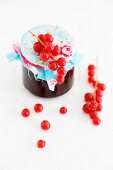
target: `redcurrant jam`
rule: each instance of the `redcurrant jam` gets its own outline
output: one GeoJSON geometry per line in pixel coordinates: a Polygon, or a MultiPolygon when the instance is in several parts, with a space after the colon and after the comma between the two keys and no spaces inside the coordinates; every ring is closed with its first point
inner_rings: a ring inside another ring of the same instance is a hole
{"type": "Polygon", "coordinates": [[[55,86],[55,90],[53,91],[49,90],[49,88],[47,83],[48,82],[40,79],[36,80],[34,77],[34,75],[31,71],[27,71],[29,70],[23,66],[22,65],[23,77],[23,83],[26,89],[28,89],[32,94],[42,97],[46,97],[50,98],[59,96],[64,94],[71,89],[72,86],[74,81],[74,68],[73,68],[67,72],[67,73],[65,77],[65,81],[61,84],[56,84],[55,86]]]}

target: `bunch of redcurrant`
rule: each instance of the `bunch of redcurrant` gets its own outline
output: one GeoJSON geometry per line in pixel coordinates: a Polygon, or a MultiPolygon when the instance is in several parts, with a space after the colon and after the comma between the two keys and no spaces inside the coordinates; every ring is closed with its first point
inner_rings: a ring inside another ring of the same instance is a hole
{"type": "Polygon", "coordinates": [[[99,125],[101,122],[101,120],[98,115],[98,112],[101,112],[102,108],[103,108],[101,103],[102,103],[103,90],[104,92],[106,88],[106,85],[102,83],[101,83],[97,80],[94,79],[95,71],[96,67],[93,65],[89,65],[88,68],[88,81],[94,88],[95,89],[93,93],[89,93],[89,92],[85,94],[84,98],[86,102],[83,106],[83,108],[82,108],[85,113],[89,115],[92,120],[93,124],[95,125],[99,125]]]}
{"type": "Polygon", "coordinates": [[[60,57],[61,52],[61,48],[57,45],[54,45],[53,42],[54,39],[52,35],[47,33],[48,34],[39,34],[38,36],[34,35],[36,36],[38,41],[35,44],[34,42],[33,48],[36,53],[40,58],[41,61],[46,63],[49,69],[53,71],[56,71],[57,69],[57,75],[56,80],[58,84],[62,84],[65,80],[66,70],[64,67],[66,64],[66,59],[64,57],[60,57]]]}

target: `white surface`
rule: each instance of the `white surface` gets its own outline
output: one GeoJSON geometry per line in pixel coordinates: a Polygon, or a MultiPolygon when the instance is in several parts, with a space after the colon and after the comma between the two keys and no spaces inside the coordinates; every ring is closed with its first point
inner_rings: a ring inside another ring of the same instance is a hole
{"type": "Polygon", "coordinates": [[[66,2],[66,0],[34,0],[30,1],[26,0],[12,1],[0,0],[0,80],[0,170],[82,170],[113,170],[113,107],[112,103],[113,99],[113,22],[113,0],[70,0],[66,2]],[[11,50],[13,41],[20,40],[22,34],[30,28],[39,24],[53,24],[58,25],[68,30],[76,39],[79,50],[87,59],[87,63],[95,63],[96,54],[100,56],[100,80],[107,84],[107,90],[103,99],[103,104],[104,108],[100,115],[102,122],[100,126],[96,127],[92,125],[90,119],[82,113],[81,108],[83,104],[83,96],[85,92],[92,90],[86,81],[87,77],[85,68],[82,72],[78,69],[76,71],[75,84],[70,92],[61,97],[53,99],[46,99],[35,97],[25,90],[21,81],[21,66],[17,63],[8,63],[6,57],[6,53],[11,50]],[[32,111],[31,116],[27,119],[22,118],[20,114],[21,109],[26,106],[33,110],[33,105],[38,102],[44,104],[44,111],[40,114],[36,114],[32,111]],[[51,123],[51,129],[44,133],[40,128],[40,121],[47,118],[51,123]],[[40,138],[45,139],[47,143],[46,147],[41,150],[37,149],[36,142],[40,138]],[[58,110],[61,104],[68,107],[68,113],[63,116],[58,113],[58,110]]]}

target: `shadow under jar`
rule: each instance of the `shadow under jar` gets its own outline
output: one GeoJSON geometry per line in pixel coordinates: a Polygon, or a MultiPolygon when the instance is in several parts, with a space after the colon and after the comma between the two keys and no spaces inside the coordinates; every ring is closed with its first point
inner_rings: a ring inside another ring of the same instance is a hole
{"type": "Polygon", "coordinates": [[[64,94],[71,89],[72,86],[74,82],[74,67],[68,71],[65,77],[65,80],[63,84],[56,84],[55,87],[54,91],[49,90],[49,88],[47,82],[47,81],[39,79],[36,80],[33,73],[26,68],[27,67],[22,66],[23,78],[23,83],[26,89],[27,89],[33,94],[41,97],[45,97],[50,98],[59,96],[64,94]]]}

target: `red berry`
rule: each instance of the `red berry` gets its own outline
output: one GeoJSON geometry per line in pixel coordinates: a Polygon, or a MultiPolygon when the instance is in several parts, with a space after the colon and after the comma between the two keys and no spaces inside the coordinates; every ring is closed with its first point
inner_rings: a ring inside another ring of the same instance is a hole
{"type": "Polygon", "coordinates": [[[37,143],[37,147],[40,148],[44,148],[46,143],[44,140],[38,140],[37,143]]]}
{"type": "Polygon", "coordinates": [[[45,51],[47,52],[51,52],[52,51],[54,47],[52,43],[47,43],[49,44],[45,45],[45,51]]]}
{"type": "Polygon", "coordinates": [[[97,112],[102,112],[100,111],[104,108],[103,107],[99,102],[96,109],[97,112]]]}
{"type": "Polygon", "coordinates": [[[95,70],[95,66],[91,64],[91,65],[88,66],[88,70],[95,70]]]}
{"type": "Polygon", "coordinates": [[[94,80],[95,82],[93,75],[91,78],[91,75],[88,79],[89,84],[90,83],[94,83],[94,80]]]}
{"type": "Polygon", "coordinates": [[[89,104],[89,105],[91,109],[92,110],[96,110],[98,103],[95,101],[91,101],[89,104]]]}
{"type": "Polygon", "coordinates": [[[94,95],[91,93],[86,93],[84,97],[85,101],[88,102],[92,101],[94,99],[94,95]]]}
{"type": "Polygon", "coordinates": [[[94,117],[92,120],[93,124],[95,125],[99,125],[101,123],[101,119],[98,117],[94,117]]]}
{"type": "Polygon", "coordinates": [[[53,42],[53,36],[52,35],[47,33],[46,35],[45,33],[45,41],[48,42],[53,42]]]}
{"type": "Polygon", "coordinates": [[[39,36],[38,34],[38,37],[44,44],[45,40],[45,35],[44,34],[40,34],[39,36]]]}
{"type": "Polygon", "coordinates": [[[44,52],[43,51],[40,55],[40,59],[44,62],[46,62],[49,58],[49,57],[48,53],[44,52]]]}
{"type": "Polygon", "coordinates": [[[97,112],[95,111],[90,111],[89,115],[91,119],[95,119],[93,118],[97,117],[97,112]]]}
{"type": "Polygon", "coordinates": [[[56,79],[57,83],[60,84],[64,83],[65,79],[63,76],[58,75],[56,79]]]}
{"type": "Polygon", "coordinates": [[[96,96],[96,99],[97,103],[101,103],[102,101],[102,97],[98,96],[96,96]]]}
{"type": "Polygon", "coordinates": [[[66,71],[64,67],[59,67],[57,70],[58,75],[65,76],[66,75],[66,71]]]}
{"type": "Polygon", "coordinates": [[[103,91],[99,89],[97,89],[96,92],[96,96],[102,97],[103,95],[103,91]]]}
{"type": "Polygon", "coordinates": [[[57,60],[59,61],[57,61],[59,66],[65,66],[66,64],[66,59],[62,57],[57,60]]]}
{"type": "Polygon", "coordinates": [[[93,77],[95,73],[95,71],[93,70],[92,70],[88,71],[88,73],[89,77],[93,77]]]}
{"type": "Polygon", "coordinates": [[[86,113],[90,113],[91,110],[90,107],[89,103],[87,103],[83,105],[82,110],[86,113]]]}
{"type": "Polygon", "coordinates": [[[54,56],[58,56],[56,55],[60,54],[60,48],[57,46],[59,45],[55,45],[53,50],[52,51],[52,55],[54,56]]]}
{"type": "Polygon", "coordinates": [[[48,64],[48,68],[53,71],[55,71],[57,68],[57,63],[54,61],[53,61],[48,64]]]}
{"type": "Polygon", "coordinates": [[[103,91],[107,90],[106,89],[106,85],[102,83],[99,83],[98,86],[99,89],[103,91]]]}
{"type": "Polygon", "coordinates": [[[61,107],[59,111],[61,114],[65,114],[67,112],[67,108],[65,107],[61,107]]]}
{"type": "Polygon", "coordinates": [[[36,42],[35,44],[34,42],[33,48],[35,52],[41,52],[43,49],[43,45],[40,44],[40,42],[36,42]]]}
{"type": "Polygon", "coordinates": [[[30,110],[26,108],[24,109],[23,109],[21,113],[23,117],[28,117],[30,114],[30,110]]]}
{"type": "Polygon", "coordinates": [[[48,130],[50,128],[50,124],[49,121],[45,120],[44,119],[41,123],[41,128],[44,130],[48,130]]]}
{"type": "Polygon", "coordinates": [[[43,108],[43,105],[38,103],[39,104],[35,104],[34,109],[36,112],[42,112],[43,108]]]}

